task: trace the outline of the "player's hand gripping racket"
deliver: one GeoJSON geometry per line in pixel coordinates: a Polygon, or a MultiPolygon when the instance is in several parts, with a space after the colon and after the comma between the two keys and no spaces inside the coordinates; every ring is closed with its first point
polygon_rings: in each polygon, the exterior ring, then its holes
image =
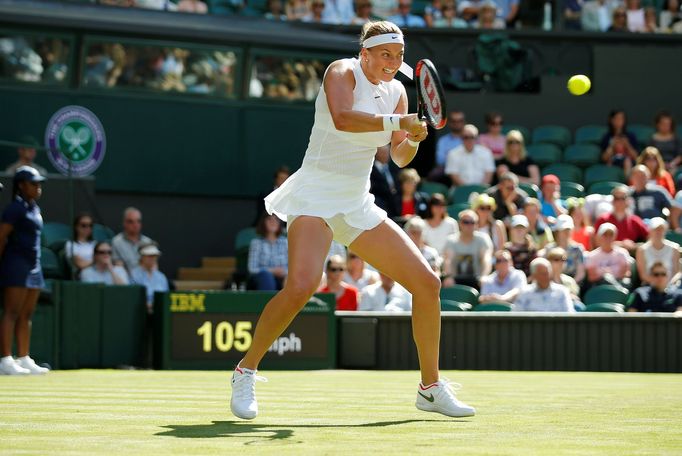
{"type": "Polygon", "coordinates": [[[419,118],[425,120],[435,129],[441,129],[447,124],[447,111],[443,88],[438,74],[432,62],[426,58],[418,61],[415,72],[415,77],[417,90],[418,112],[419,118]]]}

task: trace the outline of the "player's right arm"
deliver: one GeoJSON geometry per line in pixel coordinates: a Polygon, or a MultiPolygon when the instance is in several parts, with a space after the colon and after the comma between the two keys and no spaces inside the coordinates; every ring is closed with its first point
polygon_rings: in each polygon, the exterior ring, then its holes
{"type": "MultiPolygon", "coordinates": [[[[383,116],[360,111],[353,110],[353,91],[356,83],[351,64],[349,60],[337,60],[330,65],[324,78],[324,88],[329,109],[336,129],[347,132],[375,132],[384,130],[383,116]]],[[[413,135],[419,134],[423,128],[416,114],[402,114],[400,118],[400,128],[413,135]]]]}

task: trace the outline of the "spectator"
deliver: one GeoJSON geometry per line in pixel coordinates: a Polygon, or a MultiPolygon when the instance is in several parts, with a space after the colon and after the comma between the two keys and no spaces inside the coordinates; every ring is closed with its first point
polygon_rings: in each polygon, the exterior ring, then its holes
{"type": "Polygon", "coordinates": [[[128,272],[135,268],[139,262],[139,245],[155,243],[152,239],[142,234],[142,215],[140,211],[133,207],[129,207],[124,210],[123,217],[123,231],[113,237],[111,245],[113,250],[112,255],[112,259],[116,265],[123,265],[128,272]]]}
{"type": "Polygon", "coordinates": [[[464,113],[460,111],[451,111],[448,115],[448,126],[450,132],[439,137],[436,144],[435,163],[435,167],[429,174],[428,179],[435,182],[441,182],[450,185],[450,179],[446,176],[444,171],[449,151],[461,145],[462,141],[461,137],[463,132],[463,128],[466,122],[464,113]]]}
{"type": "Polygon", "coordinates": [[[658,149],[667,167],[673,174],[682,161],[682,141],[676,133],[674,117],[667,111],[661,111],[656,115],[655,122],[655,131],[650,141],[649,145],[658,149]]]}
{"type": "Polygon", "coordinates": [[[18,157],[17,161],[6,168],[6,173],[13,175],[21,166],[29,166],[36,170],[43,176],[47,176],[47,170],[34,162],[37,154],[36,148],[40,146],[38,142],[33,136],[23,136],[18,141],[23,145],[17,148],[18,157]]]}
{"type": "Polygon", "coordinates": [[[534,241],[528,232],[528,219],[523,215],[516,215],[511,218],[510,241],[505,244],[505,249],[511,253],[512,258],[515,268],[521,271],[527,276],[530,271],[530,263],[536,258],[538,250],[534,241]]]}
{"type": "Polygon", "coordinates": [[[341,256],[335,255],[328,259],[326,263],[326,285],[318,291],[324,293],[334,293],[336,301],[336,310],[353,311],[358,310],[358,302],[359,292],[357,288],[344,282],[342,279],[346,270],[344,260],[341,256]]]}
{"type": "Polygon", "coordinates": [[[637,142],[635,137],[627,128],[627,120],[625,112],[619,109],[610,111],[608,123],[608,131],[602,139],[601,144],[602,153],[601,158],[605,164],[622,168],[627,176],[637,158],[637,142]]]}
{"type": "Polygon", "coordinates": [[[177,11],[180,12],[194,13],[203,14],[207,14],[208,10],[207,5],[203,2],[199,0],[180,0],[177,6],[177,11]]]}
{"type": "Polygon", "coordinates": [[[494,0],[497,7],[497,17],[503,20],[507,28],[513,28],[517,21],[520,3],[519,0],[494,0]]]}
{"type": "Polygon", "coordinates": [[[675,196],[675,185],[672,177],[666,168],[660,153],[655,147],[650,146],[645,148],[638,158],[636,164],[646,166],[650,173],[651,178],[649,183],[657,185],[667,191],[670,197],[675,196]]]}
{"type": "Polygon", "coordinates": [[[398,12],[387,19],[400,27],[426,27],[426,21],[421,17],[411,13],[412,5],[412,0],[398,0],[398,12]]]}
{"type": "MultiPolygon", "coordinates": [[[[611,223],[606,222],[601,224],[597,230],[597,242],[599,247],[587,254],[585,262],[587,273],[587,287],[594,285],[609,284],[623,288],[627,288],[629,284],[630,269],[629,265],[630,255],[627,250],[615,244],[615,240],[618,233],[616,226],[611,223]]],[[[583,293],[587,290],[583,288],[583,293]]]]}
{"type": "Polygon", "coordinates": [[[565,30],[582,30],[581,21],[583,4],[583,0],[567,0],[564,4],[563,21],[565,30]]]}
{"type": "Polygon", "coordinates": [[[125,285],[129,284],[129,278],[125,269],[121,266],[115,265],[112,259],[112,246],[106,241],[96,243],[94,250],[94,260],[93,264],[82,270],[80,276],[80,280],[85,283],[102,283],[108,285],[125,285]]]}
{"type": "Polygon", "coordinates": [[[469,23],[473,24],[475,20],[478,16],[480,12],[480,8],[485,0],[464,0],[458,3],[457,8],[458,15],[464,20],[469,23]]]}
{"type": "Polygon", "coordinates": [[[347,268],[343,277],[343,281],[359,290],[360,293],[368,286],[380,281],[379,273],[366,267],[364,260],[360,258],[360,257],[349,249],[347,257],[347,268]]]}
{"type": "Polygon", "coordinates": [[[325,0],[325,5],[322,19],[324,23],[335,24],[351,24],[352,20],[355,15],[354,10],[353,0],[325,0]]]}
{"type": "Polygon", "coordinates": [[[167,292],[169,289],[169,283],[166,277],[158,268],[158,262],[161,252],[155,244],[142,245],[139,250],[140,258],[140,263],[131,273],[130,278],[132,283],[144,286],[146,288],[147,306],[147,314],[153,314],[154,292],[167,292]]]}
{"type": "Polygon", "coordinates": [[[641,282],[650,284],[654,283],[653,279],[649,276],[649,272],[655,263],[662,263],[665,267],[671,278],[676,276],[680,270],[680,255],[679,250],[680,246],[676,243],[665,239],[665,234],[668,229],[668,224],[664,219],[655,217],[650,222],[649,240],[637,248],[636,257],[637,268],[641,282]]]}
{"type": "Polygon", "coordinates": [[[311,4],[311,8],[309,12],[303,17],[301,19],[302,22],[315,23],[323,23],[325,4],[325,0],[313,0],[311,4]]]}
{"type": "Polygon", "coordinates": [[[592,241],[594,234],[594,229],[591,225],[589,217],[585,208],[585,198],[579,198],[571,197],[566,200],[568,215],[572,217],[574,227],[572,231],[571,239],[582,246],[585,251],[591,251],[593,245],[592,241]]]}
{"type": "MultiPolygon", "coordinates": [[[[445,6],[444,4],[443,6],[441,0],[431,0],[424,8],[423,16],[426,23],[426,26],[430,28],[435,26],[435,22],[442,20],[443,16],[443,10],[445,6]]],[[[450,2],[449,4],[454,8],[454,4],[450,2]]]]}
{"type": "Polygon", "coordinates": [[[29,166],[24,166],[17,169],[13,178],[13,191],[12,200],[2,213],[0,221],[0,287],[4,288],[4,305],[0,327],[0,374],[13,375],[44,374],[48,369],[38,366],[29,355],[31,336],[31,320],[39,298],[40,290],[45,285],[40,261],[41,255],[40,239],[43,226],[42,217],[37,201],[42,193],[42,182],[46,180],[37,170],[29,166]],[[12,356],[12,347],[14,339],[19,357],[15,360],[12,356]]]}
{"type": "Polygon", "coordinates": [[[487,133],[479,135],[479,144],[480,144],[486,147],[492,152],[494,160],[499,160],[503,158],[505,154],[505,149],[506,137],[502,133],[503,120],[501,114],[494,112],[490,112],[485,115],[485,121],[487,128],[487,133]]]}
{"type": "Polygon", "coordinates": [[[96,242],[93,238],[93,221],[91,216],[86,213],[82,213],[75,218],[73,225],[73,240],[66,241],[65,248],[65,255],[76,272],[78,272],[93,264],[94,250],[96,242]]]}
{"type": "Polygon", "coordinates": [[[412,296],[406,289],[389,277],[380,273],[380,282],[367,286],[361,295],[358,311],[411,311],[412,307],[412,296]]]}
{"type": "Polygon", "coordinates": [[[486,192],[493,197],[496,204],[496,208],[493,213],[493,217],[498,220],[502,220],[507,224],[512,216],[517,214],[523,208],[528,197],[527,193],[518,187],[518,178],[513,172],[506,172],[499,177],[499,183],[486,192]]]}
{"type": "Polygon", "coordinates": [[[468,26],[467,22],[457,16],[455,1],[446,1],[442,7],[442,17],[434,20],[433,27],[436,28],[467,28],[468,26]]]}
{"type": "Polygon", "coordinates": [[[643,286],[636,289],[633,291],[634,298],[632,303],[628,309],[628,312],[671,312],[682,311],[682,294],[670,292],[666,289],[670,281],[670,274],[664,263],[660,262],[655,262],[649,269],[647,275],[650,279],[649,285],[643,286]]]}
{"type": "Polygon", "coordinates": [[[649,6],[645,8],[644,7],[645,27],[644,31],[647,33],[660,33],[663,31],[658,27],[657,10],[653,7],[649,6]]]}
{"type": "Polygon", "coordinates": [[[455,234],[459,231],[457,221],[448,215],[445,198],[441,193],[436,193],[431,196],[429,203],[429,214],[426,220],[426,224],[423,231],[423,238],[425,243],[436,249],[441,256],[443,256],[446,243],[448,236],[455,234]]]}
{"type": "Polygon", "coordinates": [[[481,293],[479,297],[479,303],[500,302],[513,303],[519,293],[527,284],[527,279],[525,274],[521,271],[513,267],[511,253],[506,250],[499,250],[495,253],[494,260],[495,272],[481,279],[481,293]]]}
{"type": "Polygon", "coordinates": [[[487,30],[500,29],[504,29],[506,26],[505,22],[497,16],[497,7],[494,2],[485,0],[480,6],[477,19],[473,24],[473,28],[487,30]]]}
{"type": "Polygon", "coordinates": [[[519,182],[529,183],[539,185],[540,181],[540,170],[531,157],[529,157],[525,148],[523,135],[517,130],[511,130],[506,136],[504,155],[496,164],[496,175],[499,180],[503,174],[510,172],[517,176],[519,182]]]}
{"type": "Polygon", "coordinates": [[[429,196],[416,190],[421,180],[419,175],[415,169],[409,168],[403,168],[399,174],[401,215],[403,217],[410,217],[416,215],[423,217],[427,215],[429,196]]]}
{"type": "Polygon", "coordinates": [[[626,13],[627,27],[630,32],[646,32],[646,25],[644,9],[641,6],[640,0],[626,0],[625,3],[627,8],[626,13]]]}
{"type": "Polygon", "coordinates": [[[538,249],[542,249],[548,243],[553,241],[553,237],[550,229],[541,216],[541,204],[539,200],[535,198],[528,198],[525,203],[523,212],[528,221],[528,231],[538,249]]]}
{"type": "Polygon", "coordinates": [[[612,13],[617,3],[611,0],[589,0],[584,3],[582,10],[581,19],[582,29],[586,31],[599,32],[604,32],[608,30],[612,22],[612,13]]]}
{"type": "Polygon", "coordinates": [[[567,312],[575,312],[574,307],[568,290],[565,286],[555,283],[552,279],[550,262],[544,258],[537,258],[532,261],[530,266],[533,282],[524,288],[519,294],[514,303],[514,310],[519,311],[567,312]]]}
{"type": "Polygon", "coordinates": [[[496,203],[494,198],[485,193],[477,196],[472,203],[472,209],[478,214],[478,222],[476,230],[489,236],[493,244],[494,251],[502,249],[507,240],[507,234],[504,222],[493,217],[493,212],[496,208],[496,203]]]}
{"type": "Polygon", "coordinates": [[[610,32],[629,32],[628,23],[628,18],[626,9],[620,6],[618,6],[613,10],[612,15],[612,22],[610,26],[607,31],[610,32]]]}
{"type": "Polygon", "coordinates": [[[397,4],[397,0],[373,0],[373,4],[374,14],[380,18],[385,19],[396,12],[398,3],[397,4]]]}
{"type": "Polygon", "coordinates": [[[549,259],[549,253],[556,248],[562,248],[565,254],[564,267],[563,272],[574,279],[577,283],[581,283],[585,277],[584,254],[584,250],[582,245],[572,240],[572,232],[574,228],[573,218],[566,214],[562,214],[557,218],[557,222],[552,226],[555,242],[548,243],[539,255],[549,259]]]}
{"type": "Polygon", "coordinates": [[[651,175],[648,168],[642,165],[638,165],[633,168],[631,175],[632,187],[632,196],[635,206],[635,214],[645,220],[657,217],[665,217],[664,210],[669,209],[672,205],[672,200],[669,194],[662,188],[656,185],[647,185],[651,175]]]}
{"type": "Polygon", "coordinates": [[[551,267],[551,274],[553,282],[564,286],[569,292],[573,303],[580,303],[580,288],[576,280],[568,274],[564,273],[566,269],[567,255],[565,250],[560,247],[555,247],[547,251],[547,259],[550,263],[551,267]]]}
{"type": "Polygon", "coordinates": [[[251,240],[248,257],[248,270],[256,290],[280,290],[287,276],[288,262],[288,247],[287,240],[283,233],[282,222],[274,215],[264,215],[256,228],[257,237],[251,240]]]}
{"type": "Polygon", "coordinates": [[[396,183],[398,179],[393,170],[389,162],[390,158],[390,151],[389,146],[377,147],[374,164],[370,174],[370,192],[375,196],[375,204],[386,211],[388,216],[392,218],[400,216],[401,209],[398,203],[400,199],[396,183]]]}
{"type": "Polygon", "coordinates": [[[372,2],[368,0],[360,0],[356,5],[356,16],[352,19],[351,24],[356,25],[362,25],[370,21],[374,20],[375,16],[373,14],[372,6],[372,2]]]}
{"type": "Polygon", "coordinates": [[[256,200],[256,217],[252,224],[255,228],[261,218],[266,212],[264,198],[273,191],[281,186],[290,176],[290,169],[285,165],[281,165],[276,170],[273,176],[273,182],[271,187],[266,191],[259,194],[256,200]]]}
{"type": "Polygon", "coordinates": [[[542,177],[541,194],[539,195],[539,199],[541,206],[541,214],[547,223],[552,224],[560,214],[566,214],[565,203],[560,197],[560,180],[555,174],[549,174],[542,177]]]}
{"type": "Polygon", "coordinates": [[[458,186],[470,184],[490,184],[495,167],[493,157],[489,149],[476,143],[478,135],[478,130],[474,125],[468,124],[464,126],[462,138],[463,144],[453,149],[448,153],[445,170],[445,173],[449,175],[454,186],[458,186]]]}
{"type": "Polygon", "coordinates": [[[443,286],[450,286],[457,284],[469,285],[479,290],[481,277],[489,274],[491,270],[491,259],[493,251],[493,246],[490,237],[474,230],[478,220],[478,216],[474,211],[467,209],[459,213],[459,233],[450,236],[446,243],[444,255],[444,275],[443,286]]]}
{"type": "Polygon", "coordinates": [[[649,231],[643,220],[638,216],[629,213],[627,199],[628,201],[628,188],[624,185],[612,190],[613,202],[613,209],[612,213],[608,213],[601,216],[596,220],[594,229],[598,231],[603,223],[608,223],[613,224],[617,229],[616,245],[624,248],[629,251],[634,253],[637,247],[637,243],[646,241],[649,231]]]}
{"type": "Polygon", "coordinates": [[[265,19],[270,20],[283,21],[287,20],[287,17],[283,10],[282,0],[267,0],[266,5],[266,12],[264,16],[265,19]]]}
{"type": "Polygon", "coordinates": [[[306,0],[287,0],[285,7],[285,13],[289,21],[302,21],[304,17],[310,14],[310,9],[306,0]]]}
{"type": "Polygon", "coordinates": [[[424,258],[435,273],[440,277],[442,263],[443,261],[440,255],[436,249],[430,246],[426,245],[423,239],[423,232],[426,226],[426,222],[418,216],[416,216],[409,219],[404,226],[405,231],[417,247],[422,254],[424,258]]]}
{"type": "Polygon", "coordinates": [[[669,31],[673,31],[673,25],[681,21],[682,21],[682,14],[680,10],[680,5],[679,0],[665,0],[661,11],[659,17],[659,25],[662,30],[667,32],[669,31]]]}

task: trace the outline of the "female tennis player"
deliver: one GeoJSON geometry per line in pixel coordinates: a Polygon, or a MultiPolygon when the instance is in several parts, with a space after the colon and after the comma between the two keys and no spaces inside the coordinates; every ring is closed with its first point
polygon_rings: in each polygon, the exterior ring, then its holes
{"type": "Polygon", "coordinates": [[[349,247],[362,258],[404,286],[413,296],[413,333],[417,348],[421,373],[416,405],[420,409],[457,417],[475,415],[474,409],[456,399],[447,381],[440,379],[438,365],[440,330],[439,280],[407,235],[374,204],[374,198],[369,192],[369,177],[377,147],[390,143],[392,159],[403,168],[415,157],[419,143],[427,137],[427,125],[414,114],[408,114],[408,101],[403,85],[393,78],[400,69],[407,73],[412,69],[403,63],[404,43],[402,31],[393,23],[383,21],[364,24],[360,37],[361,49],[358,58],[337,60],[328,67],[316,102],[314,123],[302,167],[265,199],[266,210],[288,221],[289,270],[286,285],[267,305],[259,318],[251,347],[233,372],[231,406],[233,414],[246,420],[257,417],[258,409],[254,382],[266,380],[256,374],[258,365],[272,343],[287,327],[319,286],[326,256],[332,239],[349,247]]]}

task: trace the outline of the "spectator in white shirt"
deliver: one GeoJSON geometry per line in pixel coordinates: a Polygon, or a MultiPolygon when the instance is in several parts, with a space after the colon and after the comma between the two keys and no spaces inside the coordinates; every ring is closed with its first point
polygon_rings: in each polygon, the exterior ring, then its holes
{"type": "Polygon", "coordinates": [[[468,124],[463,127],[462,139],[463,143],[455,148],[448,152],[446,164],[445,173],[449,175],[454,186],[458,186],[470,184],[490,184],[495,170],[495,165],[492,153],[489,149],[476,143],[478,136],[478,130],[474,125],[468,124]]]}
{"type": "Polygon", "coordinates": [[[361,292],[368,286],[379,282],[380,280],[379,273],[374,270],[367,268],[363,259],[349,249],[347,256],[347,262],[346,271],[343,278],[344,282],[357,288],[361,292]]]}
{"type": "Polygon", "coordinates": [[[70,262],[75,271],[79,272],[93,263],[94,249],[96,242],[93,238],[93,221],[91,215],[84,213],[77,216],[74,221],[73,228],[73,241],[70,240],[65,243],[65,253],[66,257],[70,262]]]}
{"type": "Polygon", "coordinates": [[[412,296],[406,289],[389,277],[380,273],[381,281],[377,283],[367,286],[362,293],[358,310],[363,311],[411,311],[412,307],[412,296]]]}
{"type": "Polygon", "coordinates": [[[574,307],[568,289],[564,286],[556,283],[552,281],[551,272],[551,264],[546,258],[537,258],[532,261],[530,266],[533,283],[523,289],[514,302],[514,310],[519,311],[567,312],[575,312],[574,307]]]}
{"type": "Polygon", "coordinates": [[[414,216],[407,221],[404,227],[405,231],[420,251],[422,255],[434,272],[438,275],[440,275],[442,262],[443,262],[442,258],[436,249],[430,246],[426,245],[423,239],[423,233],[427,224],[420,216],[414,216]]]}
{"type": "Polygon", "coordinates": [[[495,272],[482,278],[481,281],[481,292],[479,299],[479,303],[498,302],[502,302],[511,303],[515,300],[519,293],[527,284],[527,279],[525,274],[521,271],[513,267],[512,257],[510,252],[506,250],[500,250],[495,253],[494,259],[495,265],[495,272]]]}

